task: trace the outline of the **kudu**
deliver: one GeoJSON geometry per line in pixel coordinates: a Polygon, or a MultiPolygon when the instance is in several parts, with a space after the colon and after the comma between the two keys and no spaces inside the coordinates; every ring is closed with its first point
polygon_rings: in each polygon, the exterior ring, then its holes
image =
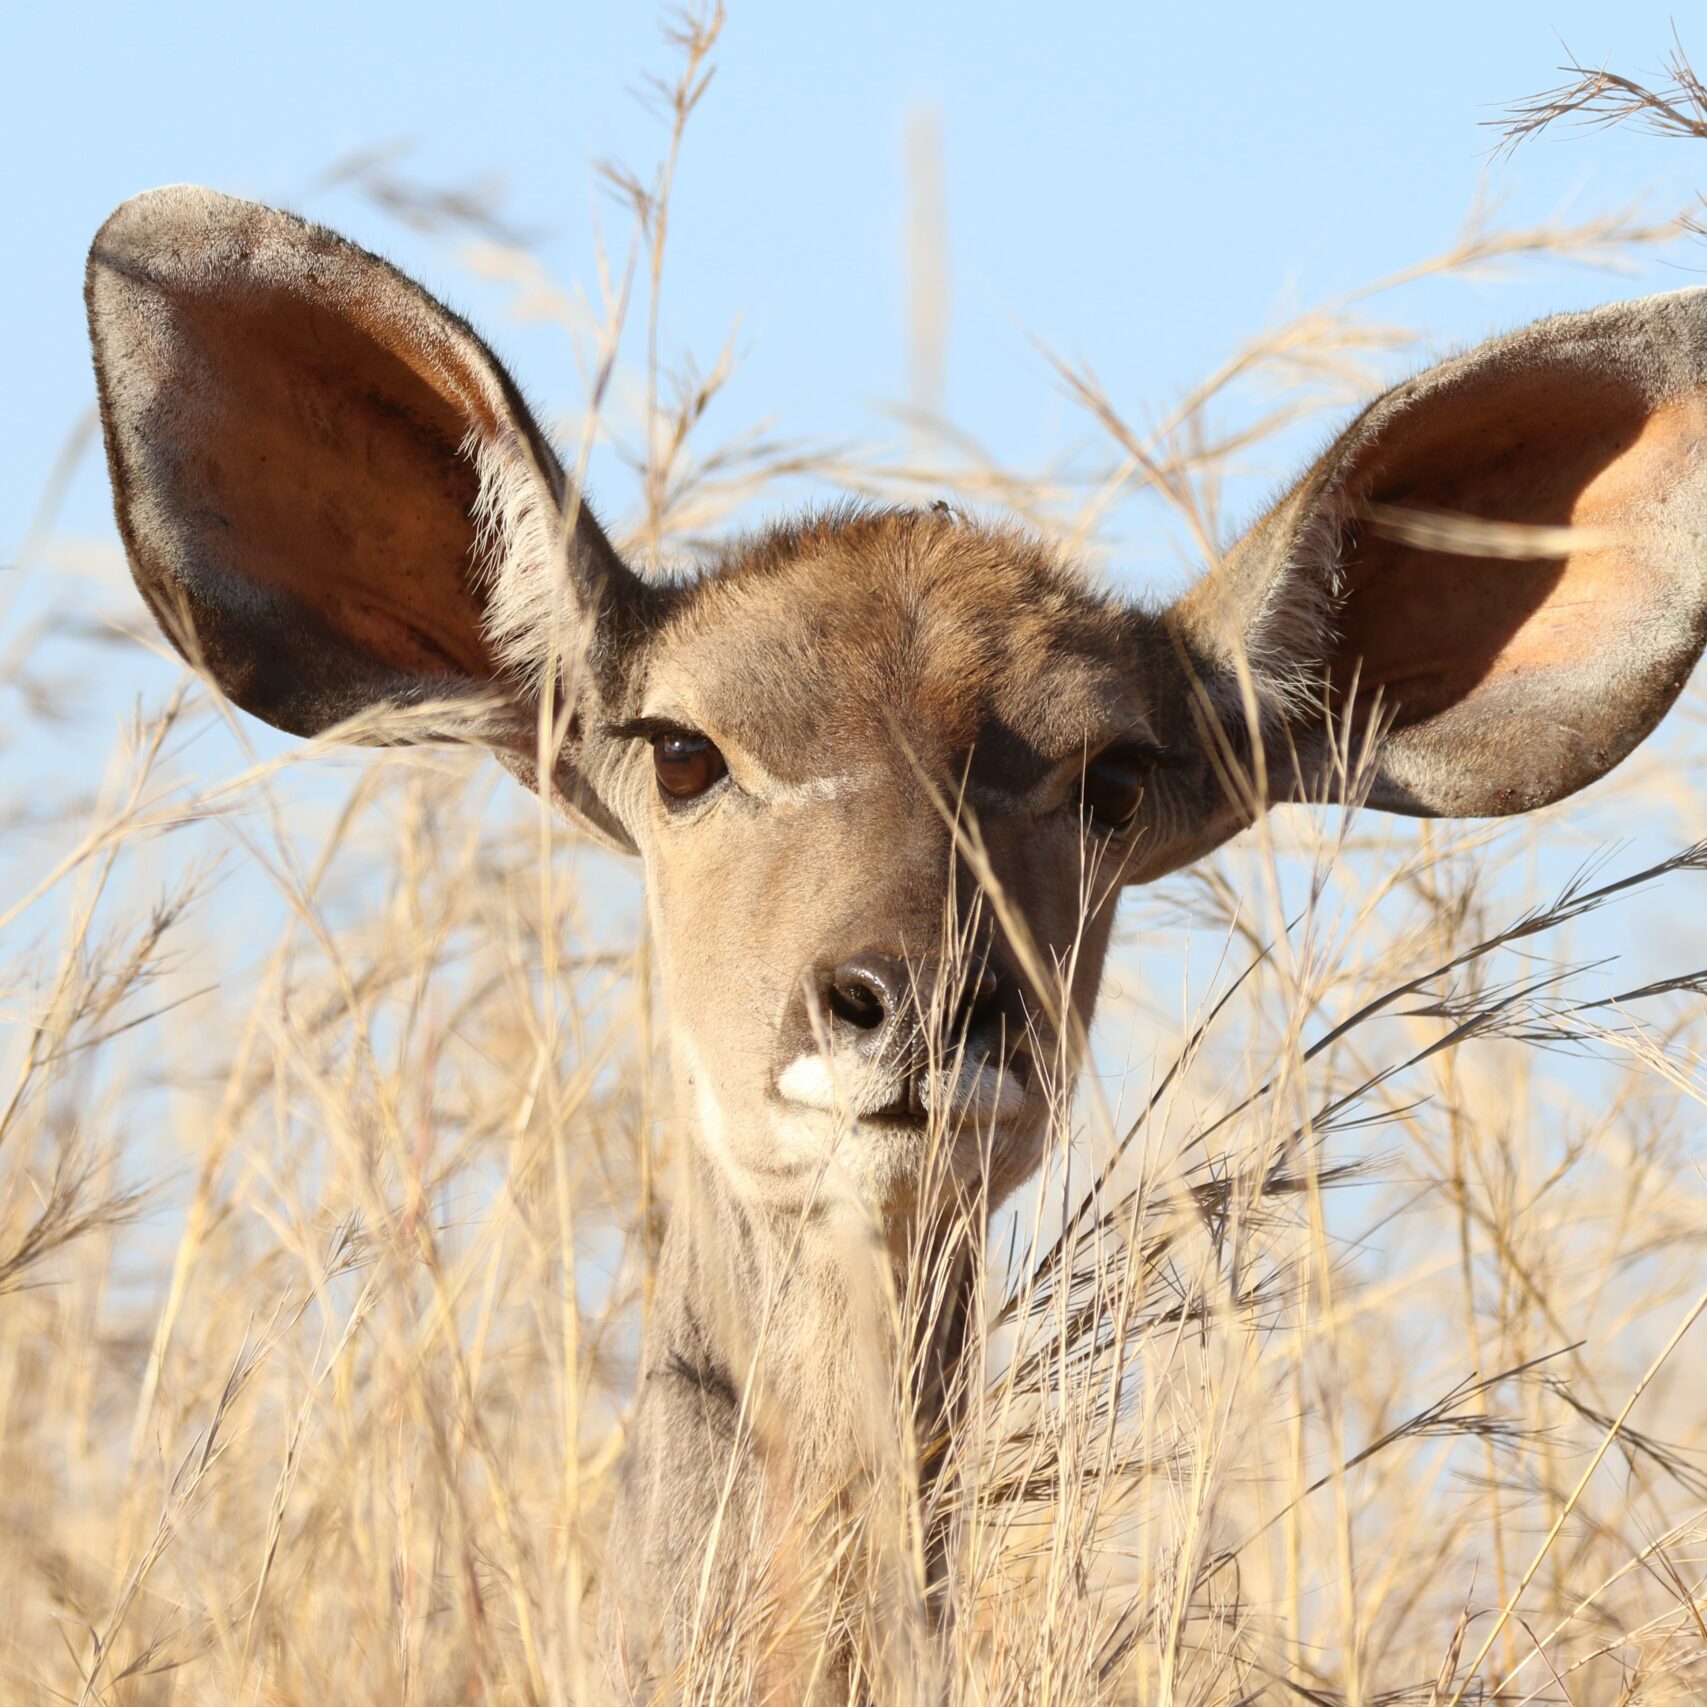
{"type": "Polygon", "coordinates": [[[832,1504],[872,1453],[866,1385],[895,1364],[880,1285],[949,1197],[994,1205],[1038,1166],[1048,1100],[1091,1016],[1118,893],[1208,853],[1277,801],[1324,796],[1351,770],[1365,805],[1412,815],[1498,815],[1546,806],[1610,771],[1653,729],[1684,685],[1707,636],[1707,290],[1689,290],[1544,321],[1425,370],[1367,407],[1298,482],[1171,608],[1139,609],[1096,591],[1026,532],[941,511],[846,509],[791,522],[725,550],[687,580],[643,578],[613,550],[501,366],[467,325],[383,261],[293,215],[182,186],[127,201],[94,240],[86,288],[118,526],[140,591],[173,643],[239,707],[300,736],[402,707],[379,737],[480,742],[598,842],[640,857],[670,1023],[676,1097],[693,1135],[662,1255],[608,1554],[606,1616],[616,1670],[638,1691],[706,1636],[708,1592],[777,1567],[781,1514],[832,1504]]]}

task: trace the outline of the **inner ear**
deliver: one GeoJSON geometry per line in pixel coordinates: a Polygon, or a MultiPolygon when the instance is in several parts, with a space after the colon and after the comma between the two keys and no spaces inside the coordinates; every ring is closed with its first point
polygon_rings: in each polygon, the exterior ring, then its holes
{"type": "Polygon", "coordinates": [[[1350,497],[1334,686],[1342,698],[1354,682],[1361,702],[1378,687],[1398,729],[1434,717],[1503,677],[1588,666],[1616,634],[1648,609],[1629,584],[1647,573],[1629,546],[1641,506],[1665,482],[1667,464],[1681,468],[1702,428],[1702,409],[1688,396],[1658,408],[1620,373],[1551,366],[1512,373],[1501,385],[1449,386],[1414,406],[1403,433],[1375,439],[1346,471],[1342,491],[1350,497]],[[1580,530],[1567,555],[1521,556],[1525,540],[1515,532],[1500,541],[1497,524],[1580,530]],[[1493,550],[1475,551],[1479,530],[1498,543],[1493,550]],[[1454,551],[1431,543],[1452,536],[1454,551]]]}
{"type": "Polygon", "coordinates": [[[1399,384],[1362,413],[1302,479],[1173,610],[1171,626],[1224,687],[1240,651],[1251,661],[1261,710],[1287,759],[1269,773],[1273,797],[1316,795],[1340,778],[1346,751],[1365,754],[1358,786],[1369,806],[1415,815],[1494,816],[1546,806],[1605,775],[1652,731],[1687,681],[1707,636],[1707,291],[1697,288],[1549,319],[1466,352],[1399,384]],[[1366,724],[1378,704],[1384,737],[1377,745],[1343,741],[1348,717],[1366,724]],[[1339,714],[1323,723],[1320,691],[1324,669],[1339,714]]]}
{"type": "Polygon", "coordinates": [[[327,312],[305,293],[260,289],[236,301],[213,294],[176,310],[195,314],[194,337],[181,342],[196,355],[186,394],[161,393],[161,412],[195,411],[196,431],[161,434],[158,443],[179,449],[159,489],[185,532],[202,535],[209,549],[194,556],[221,562],[219,535],[242,541],[247,598],[257,593],[298,609],[379,666],[413,676],[491,680],[497,669],[484,637],[473,518],[479,496],[479,474],[462,447],[470,426],[466,415],[398,353],[343,314],[327,312]]]}

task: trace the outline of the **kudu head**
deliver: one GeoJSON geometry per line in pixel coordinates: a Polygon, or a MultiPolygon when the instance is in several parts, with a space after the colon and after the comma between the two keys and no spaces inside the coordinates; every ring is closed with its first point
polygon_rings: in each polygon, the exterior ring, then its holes
{"type": "Polygon", "coordinates": [[[565,475],[510,378],[469,327],[381,260],[298,218],[199,189],[175,187],[126,202],[94,241],[87,293],[118,520],[139,588],[170,638],[240,707],[300,735],[392,707],[377,736],[484,743],[590,834],[642,859],[682,1085],[706,1153],[741,1194],[782,1204],[851,1195],[888,1213],[917,1197],[926,1128],[947,1139],[945,1179],[1002,1193],[1036,1165],[1049,1087],[1062,1081],[1093,1005],[1117,894],[1209,851],[1277,800],[1324,795],[1350,770],[1370,806],[1407,814],[1500,815],[1554,802],[1610,770],[1652,729],[1682,687],[1707,635],[1707,291],[1689,291],[1547,321],[1427,370],[1367,408],[1294,488],[1171,609],[1138,609],[1093,591],[1031,536],[946,512],[836,511],[741,542],[677,584],[642,579],[622,562],[565,475]]]}

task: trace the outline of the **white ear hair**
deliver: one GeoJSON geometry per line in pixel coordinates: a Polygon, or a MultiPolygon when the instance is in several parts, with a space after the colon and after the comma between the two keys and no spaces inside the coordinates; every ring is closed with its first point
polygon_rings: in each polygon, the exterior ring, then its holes
{"type": "Polygon", "coordinates": [[[554,667],[559,677],[570,675],[579,663],[587,641],[570,571],[571,519],[564,514],[550,480],[521,434],[507,433],[497,440],[471,430],[462,447],[475,464],[480,487],[475,507],[475,563],[487,596],[482,630],[500,668],[524,681],[536,681],[554,667]]]}

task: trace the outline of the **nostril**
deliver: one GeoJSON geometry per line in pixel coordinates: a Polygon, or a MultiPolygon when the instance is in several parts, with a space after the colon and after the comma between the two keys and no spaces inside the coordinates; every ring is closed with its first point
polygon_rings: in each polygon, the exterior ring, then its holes
{"type": "Polygon", "coordinates": [[[887,1030],[909,995],[909,978],[905,963],[883,954],[869,951],[849,957],[826,974],[822,990],[823,1004],[838,1025],[870,1037],[887,1030]]]}
{"type": "Polygon", "coordinates": [[[872,1031],[881,1027],[887,1017],[885,1005],[879,992],[863,979],[839,973],[831,982],[827,994],[827,1006],[835,1017],[858,1030],[872,1031]]]}
{"type": "Polygon", "coordinates": [[[992,968],[985,966],[980,968],[974,976],[968,979],[963,1001],[966,1012],[975,1021],[989,1015],[995,1007],[1001,992],[1000,978],[992,968]]]}
{"type": "Polygon", "coordinates": [[[953,1019],[956,1025],[970,1033],[983,1031],[1000,1022],[1002,1007],[1002,982],[994,969],[987,965],[969,971],[961,988],[953,1019]]]}

